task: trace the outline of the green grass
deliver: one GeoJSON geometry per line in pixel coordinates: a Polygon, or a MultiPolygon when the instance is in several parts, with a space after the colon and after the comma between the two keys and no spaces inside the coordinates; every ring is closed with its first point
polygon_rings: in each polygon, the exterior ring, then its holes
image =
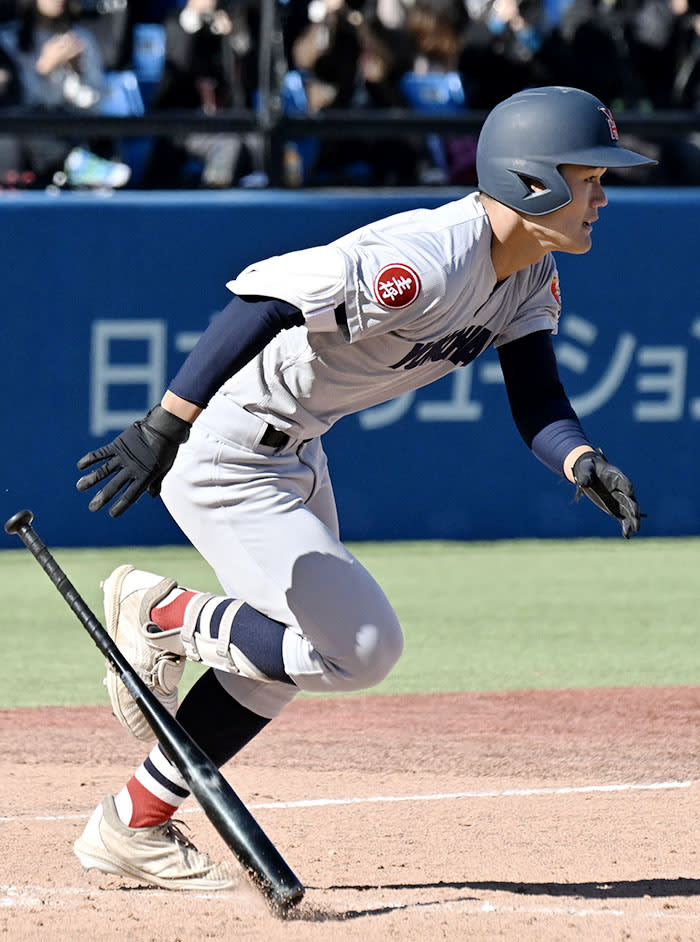
{"type": "MultiPolygon", "coordinates": [[[[627,542],[620,539],[475,543],[428,542],[355,544],[351,548],[382,584],[402,620],[407,645],[402,659],[378,693],[679,684],[700,684],[700,653],[697,641],[697,575],[700,550],[699,539],[637,539],[627,542]]],[[[0,707],[107,703],[102,656],[29,553],[22,548],[0,552],[0,589],[4,602],[0,618],[3,653],[0,663],[0,707]]],[[[93,610],[102,618],[100,579],[124,561],[175,577],[182,584],[217,592],[217,582],[206,564],[188,547],[54,551],[57,559],[93,610]]],[[[185,690],[202,670],[188,664],[185,690]]]]}

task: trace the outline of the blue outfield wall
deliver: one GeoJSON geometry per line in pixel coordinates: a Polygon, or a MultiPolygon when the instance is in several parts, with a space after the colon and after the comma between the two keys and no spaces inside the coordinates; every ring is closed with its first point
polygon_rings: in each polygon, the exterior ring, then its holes
{"type": "MultiPolygon", "coordinates": [[[[23,507],[34,510],[38,531],[51,546],[162,544],[182,541],[160,502],[147,497],[119,520],[87,511],[88,498],[75,490],[77,458],[107,440],[156,401],[210,317],[228,301],[225,282],[252,260],[329,240],[372,219],[419,205],[434,206],[462,194],[436,192],[241,192],[186,194],[3,194],[0,201],[4,352],[2,372],[2,521],[23,507]]],[[[700,191],[611,189],[609,203],[595,229],[593,250],[585,257],[558,256],[564,306],[556,345],[562,378],[588,432],[635,481],[648,535],[694,535],[700,531],[700,292],[697,274],[700,191]]],[[[348,540],[414,538],[474,539],[618,535],[618,526],[586,502],[572,503],[573,488],[551,474],[527,451],[512,423],[495,354],[491,352],[435,385],[341,422],[324,438],[334,478],[344,537],[348,540]]],[[[3,531],[1,546],[18,546],[3,531]]]]}

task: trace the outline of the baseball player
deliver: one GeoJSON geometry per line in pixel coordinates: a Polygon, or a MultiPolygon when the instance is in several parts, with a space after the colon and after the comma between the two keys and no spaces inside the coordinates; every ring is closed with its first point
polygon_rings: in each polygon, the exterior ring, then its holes
{"type": "MultiPolygon", "coordinates": [[[[123,565],[103,585],[107,630],[152,690],[218,767],[227,762],[301,691],[357,691],[382,682],[402,654],[403,639],[398,619],[378,583],[342,543],[322,436],[338,419],[427,384],[468,363],[492,345],[497,349],[515,425],[535,456],[620,522],[624,538],[639,530],[640,513],[631,481],[590,443],[560,383],[551,337],[557,328],[561,300],[553,252],[587,253],[605,196],[602,183],[606,168],[642,165],[650,160],[621,146],[612,113],[594,96],[574,88],[548,87],[522,91],[498,105],[486,119],[477,147],[478,191],[436,209],[403,212],[351,232],[335,242],[254,263],[227,284],[234,298],[203,334],[157,406],[105,446],[81,458],[80,491],[102,485],[88,506],[118,516],[146,492],[160,496],[182,531],[214,570],[223,590],[219,596],[179,586],[171,579],[123,565]],[[188,658],[209,667],[178,707],[178,684],[188,658]]],[[[197,850],[171,821],[188,792],[182,777],[157,744],[124,787],[98,805],[74,848],[82,865],[166,888],[216,890],[233,885],[230,870],[197,850]]],[[[151,730],[122,683],[108,670],[108,690],[115,714],[134,737],[149,740],[151,730]]]]}

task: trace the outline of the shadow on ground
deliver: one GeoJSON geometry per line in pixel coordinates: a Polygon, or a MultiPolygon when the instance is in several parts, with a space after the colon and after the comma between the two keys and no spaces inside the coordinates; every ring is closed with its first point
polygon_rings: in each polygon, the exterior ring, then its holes
{"type": "Polygon", "coordinates": [[[619,899],[683,897],[700,896],[700,879],[678,877],[673,879],[646,879],[631,881],[601,881],[577,883],[536,883],[501,881],[441,881],[432,883],[369,885],[326,886],[325,890],[344,890],[367,891],[445,889],[503,892],[531,896],[567,897],[589,899],[619,899]]]}

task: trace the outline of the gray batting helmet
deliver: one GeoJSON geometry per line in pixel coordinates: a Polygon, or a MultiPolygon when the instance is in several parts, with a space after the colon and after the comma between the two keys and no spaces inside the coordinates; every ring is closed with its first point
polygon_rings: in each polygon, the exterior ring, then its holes
{"type": "Polygon", "coordinates": [[[477,173],[479,189],[505,205],[527,214],[542,215],[563,207],[571,201],[571,192],[558,168],[563,164],[598,167],[630,167],[657,162],[620,146],[613,114],[603,103],[590,93],[574,88],[551,86],[524,90],[499,103],[489,114],[482,128],[477,147],[477,173]],[[544,189],[533,191],[531,185],[533,181],[544,189]]]}

